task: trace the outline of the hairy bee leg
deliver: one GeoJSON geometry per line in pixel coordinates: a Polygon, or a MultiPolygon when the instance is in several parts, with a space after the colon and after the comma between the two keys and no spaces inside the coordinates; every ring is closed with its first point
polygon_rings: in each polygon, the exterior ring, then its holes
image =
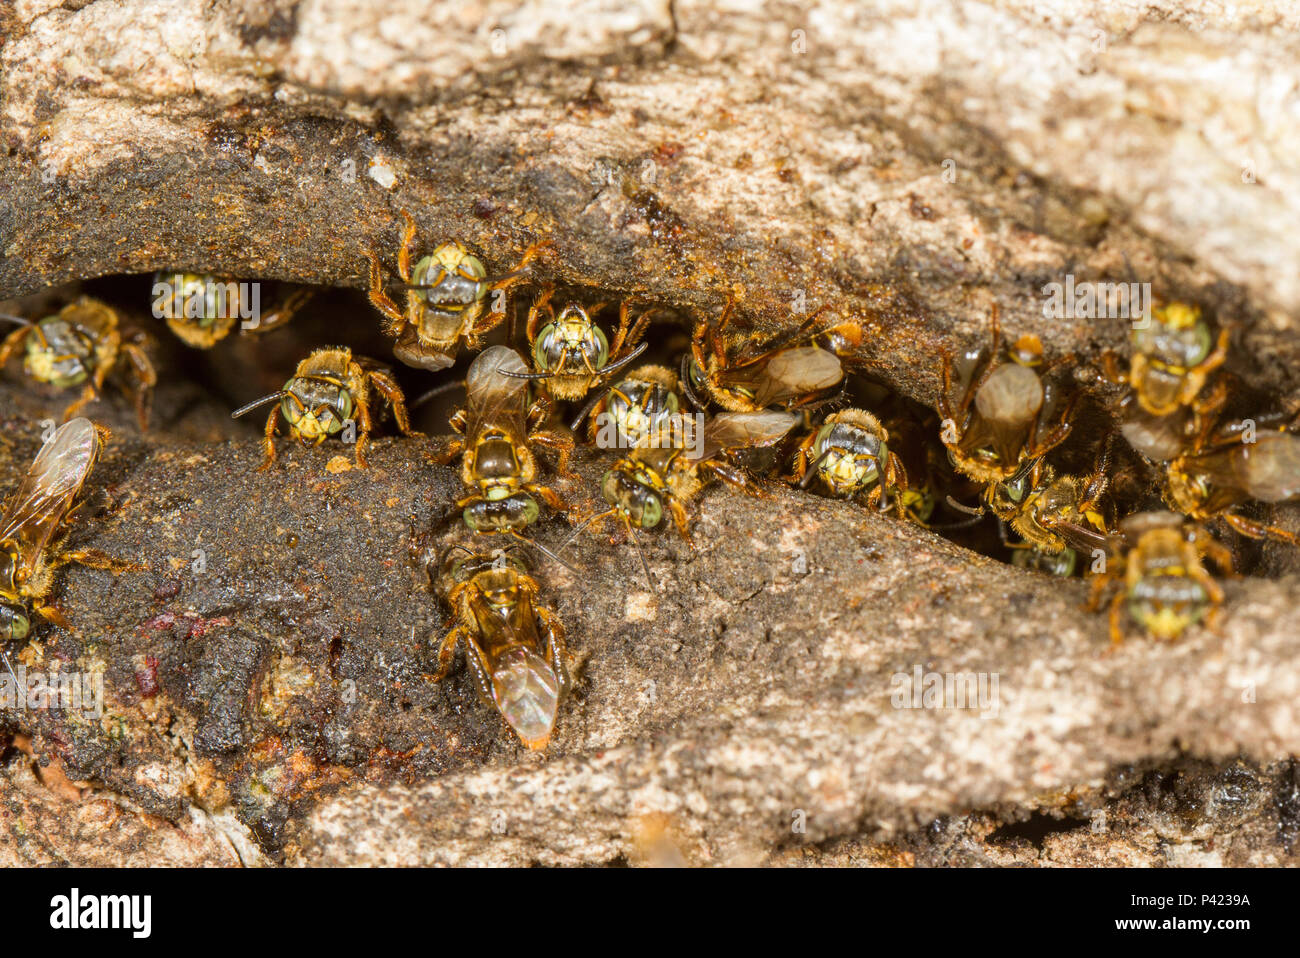
{"type": "Polygon", "coordinates": [[[1267,539],[1300,547],[1300,535],[1288,531],[1281,528],[1256,521],[1234,513],[1224,513],[1219,516],[1235,530],[1246,537],[1262,540],[1267,539]]]}
{"type": "Polygon", "coordinates": [[[694,550],[690,532],[690,521],[685,506],[674,497],[669,497],[668,502],[669,509],[677,529],[683,540],[694,550]]]}
{"type": "Polygon", "coordinates": [[[362,250],[363,254],[370,262],[368,298],[371,304],[388,320],[385,324],[385,334],[396,337],[406,325],[406,317],[384,290],[382,266],[378,255],[372,250],[362,250]]]}
{"type": "Polygon", "coordinates": [[[42,604],[38,604],[33,606],[33,611],[48,622],[66,631],[72,631],[73,627],[71,622],[67,618],[57,607],[50,605],[42,604]]]}
{"type": "Polygon", "coordinates": [[[575,481],[581,478],[577,473],[570,470],[567,466],[576,446],[573,438],[550,430],[540,430],[529,435],[528,441],[554,452],[557,458],[556,471],[562,477],[575,481]]]}
{"type": "Polygon", "coordinates": [[[530,349],[535,343],[538,329],[541,324],[539,320],[544,313],[548,317],[547,322],[554,321],[554,310],[549,301],[556,290],[552,284],[545,284],[529,309],[525,330],[530,349]]]}
{"type": "Polygon", "coordinates": [[[358,405],[357,410],[359,418],[357,439],[354,454],[355,463],[360,468],[368,468],[369,464],[365,456],[365,450],[369,444],[373,424],[368,402],[363,399],[358,405]]]}
{"type": "Polygon", "coordinates": [[[34,327],[24,325],[9,333],[0,344],[0,369],[7,365],[12,356],[23,343],[26,337],[34,327]]]}
{"type": "Polygon", "coordinates": [[[452,666],[457,648],[462,636],[462,629],[458,626],[449,630],[440,643],[436,670],[432,673],[425,673],[425,678],[433,682],[441,681],[449,672],[452,666]]]}
{"type": "Polygon", "coordinates": [[[408,284],[411,280],[410,264],[415,236],[417,229],[416,224],[408,209],[403,208],[399,214],[404,222],[398,256],[398,269],[401,279],[408,284]]]}
{"type": "Polygon", "coordinates": [[[381,370],[371,370],[368,374],[370,382],[385,398],[391,406],[400,431],[405,435],[409,436],[421,434],[411,430],[408,410],[402,390],[394,378],[386,372],[381,370]]]}
{"type": "Polygon", "coordinates": [[[562,625],[557,616],[548,609],[537,607],[534,611],[543,628],[545,643],[545,658],[555,672],[562,691],[567,690],[570,684],[568,672],[565,662],[566,654],[565,633],[562,625]]]}
{"type": "Polygon", "coordinates": [[[1193,537],[1192,541],[1199,554],[1207,558],[1217,566],[1223,574],[1235,577],[1237,573],[1232,551],[1220,543],[1207,533],[1201,533],[1193,537]]]}
{"type": "Polygon", "coordinates": [[[280,412],[279,406],[275,405],[272,409],[268,417],[264,431],[263,447],[264,451],[264,458],[259,470],[268,470],[274,462],[276,455],[275,451],[274,436],[280,412]]]}
{"type": "Polygon", "coordinates": [[[760,485],[735,466],[714,460],[704,464],[703,468],[714,475],[730,487],[760,499],[769,499],[773,498],[772,494],[763,489],[760,485]]]}
{"type": "Polygon", "coordinates": [[[1105,572],[1097,572],[1091,578],[1089,595],[1084,605],[1086,611],[1094,613],[1099,610],[1101,597],[1113,577],[1113,573],[1105,572]]]}
{"type": "Polygon", "coordinates": [[[55,568],[72,563],[99,570],[108,571],[116,575],[128,572],[146,571],[147,567],[141,563],[117,558],[96,549],[83,549],[63,552],[51,558],[49,568],[55,568]]]}
{"type": "Polygon", "coordinates": [[[533,493],[541,497],[548,507],[556,512],[568,512],[569,508],[567,503],[558,493],[546,486],[535,484],[528,484],[523,487],[525,491],[533,493]]]}

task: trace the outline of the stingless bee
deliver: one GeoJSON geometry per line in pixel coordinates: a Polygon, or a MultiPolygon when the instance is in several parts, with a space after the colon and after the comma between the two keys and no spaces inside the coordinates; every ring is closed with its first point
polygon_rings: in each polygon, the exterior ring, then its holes
{"type": "Polygon", "coordinates": [[[851,321],[830,327],[818,327],[816,312],[789,335],[760,346],[753,346],[753,337],[740,332],[729,338],[727,332],[734,308],[734,300],[729,299],[717,324],[699,321],[693,331],[690,354],[682,359],[681,387],[696,409],[705,410],[710,401],[731,412],[756,412],[775,405],[790,408],[807,405],[830,394],[844,379],[843,366],[836,352],[811,343],[820,337],[844,351],[861,343],[863,336],[861,325],[851,321]]]}
{"type": "MultiPolygon", "coordinates": [[[[588,518],[583,525],[611,516],[621,519],[632,542],[636,545],[633,528],[655,529],[669,513],[682,537],[690,544],[689,521],[685,505],[715,478],[743,491],[756,492],[750,478],[726,457],[740,450],[773,445],[785,437],[798,421],[796,415],[782,410],[751,413],[722,413],[707,421],[701,429],[687,429],[683,444],[668,447],[658,443],[636,447],[614,463],[602,478],[601,492],[611,509],[588,518]]],[[[643,553],[640,557],[648,580],[654,583],[643,553]]]]}
{"type": "Polygon", "coordinates": [[[450,424],[459,435],[436,461],[445,463],[462,454],[462,482],[472,492],[457,503],[467,526],[477,532],[516,532],[536,520],[540,509],[533,496],[539,496],[551,509],[562,510],[566,507],[559,495],[538,481],[539,468],[531,447],[536,444],[557,454],[556,472],[569,477],[568,461],[574,447],[573,436],[542,427],[549,413],[549,404],[542,398],[527,407],[528,381],[514,374],[528,371],[523,359],[513,348],[497,345],[482,351],[471,364],[466,377],[467,403],[451,417],[450,424]]]}
{"type": "Polygon", "coordinates": [[[1127,373],[1120,370],[1115,353],[1108,351],[1101,357],[1106,380],[1130,387],[1120,405],[1121,431],[1136,451],[1154,460],[1167,461],[1186,451],[1190,443],[1208,427],[1228,398],[1225,384],[1221,381],[1206,389],[1211,374],[1226,362],[1231,331],[1225,328],[1215,337],[1200,308],[1182,301],[1154,307],[1148,322],[1131,330],[1132,355],[1127,373]]]}
{"type": "Polygon", "coordinates": [[[1225,435],[1219,446],[1208,451],[1196,449],[1173,460],[1168,466],[1165,495],[1166,503],[1175,510],[1197,521],[1221,520],[1243,536],[1300,545],[1300,535],[1246,517],[1230,510],[1251,500],[1280,503],[1300,498],[1300,436],[1284,431],[1258,433],[1250,443],[1240,435],[1225,435]]]}
{"type": "Polygon", "coordinates": [[[1044,365],[1041,340],[1032,334],[1020,337],[1008,352],[1009,363],[1002,360],[998,306],[991,310],[991,349],[986,357],[982,352],[968,351],[957,366],[964,387],[956,409],[952,409],[954,363],[950,354],[944,356],[942,391],[939,397],[942,439],[957,470],[980,483],[994,483],[1014,476],[1025,462],[1038,459],[1065,440],[1072,428],[1068,418],[1073,404],[1067,404],[1058,424],[1040,436],[1041,418],[1052,413],[1056,397],[1043,377],[1051,368],[1070,359],[1065,357],[1044,365]]]}
{"type": "Polygon", "coordinates": [[[373,250],[364,252],[370,263],[369,301],[387,318],[386,332],[397,339],[393,352],[404,364],[437,372],[454,364],[455,354],[462,340],[470,350],[477,349],[481,337],[505,320],[507,310],[494,308],[485,314],[486,301],[490,292],[505,289],[522,279],[530,263],[550,243],[546,241],[530,245],[515,268],[499,278],[489,279],[484,264],[457,241],[444,242],[411,266],[416,228],[414,220],[407,210],[400,211],[405,223],[398,258],[398,273],[407,290],[405,310],[400,309],[384,291],[383,271],[379,257],[373,250]]]}
{"type": "Polygon", "coordinates": [[[1204,619],[1211,626],[1223,599],[1223,592],[1204,567],[1201,559],[1208,558],[1229,576],[1234,570],[1230,552],[1195,523],[1171,512],[1145,512],[1126,517],[1118,525],[1128,549],[1093,579],[1088,608],[1095,611],[1108,584],[1122,573],[1125,585],[1111,601],[1109,626],[1111,639],[1116,644],[1122,641],[1121,608],[1126,604],[1130,617],[1154,639],[1175,641],[1187,628],[1204,619]]]}
{"type": "Polygon", "coordinates": [[[523,373],[523,378],[545,381],[546,390],[558,400],[581,400],[591,389],[608,381],[613,374],[625,367],[646,349],[647,343],[637,344],[648,325],[652,311],[643,312],[634,325],[630,322],[628,305],[624,301],[619,308],[619,319],[612,346],[604,332],[590,317],[601,310],[599,306],[589,312],[577,303],[570,302],[556,315],[550,301],[555,289],[547,285],[529,310],[526,329],[535,371],[523,373]]]}
{"type": "Polygon", "coordinates": [[[645,364],[599,394],[575,419],[570,427],[575,433],[588,416],[588,440],[601,448],[634,448],[647,443],[670,428],[681,410],[677,376],[670,368],[645,364]]]}
{"type": "Polygon", "coordinates": [[[95,549],[65,550],[61,548],[79,493],[89,476],[109,435],[108,430],[78,417],[60,426],[38,453],[15,493],[6,501],[0,521],[0,643],[26,638],[30,630],[32,612],[63,628],[72,628],[63,614],[44,602],[53,585],[53,571],[71,562],[117,574],[142,568],[138,564],[113,558],[95,549]]]}
{"type": "Polygon", "coordinates": [[[141,430],[147,430],[153,389],[157,382],[157,373],[149,354],[150,339],[143,333],[133,332],[125,335],[118,314],[102,302],[83,296],[59,311],[36,322],[16,316],[0,317],[21,324],[0,343],[0,368],[4,367],[19,348],[25,346],[24,369],[34,380],[62,389],[82,385],[82,393],[63,413],[65,421],[98,397],[109,374],[119,369],[128,381],[126,392],[132,396],[141,430]]]}
{"type": "Polygon", "coordinates": [[[814,480],[833,497],[858,500],[884,511],[894,508],[901,517],[908,514],[907,475],[901,460],[888,446],[889,433],[874,415],[864,410],[849,408],[832,414],[800,443],[795,455],[793,480],[797,480],[801,488],[807,488],[814,480]]]}
{"type": "Polygon", "coordinates": [[[275,460],[274,435],[280,414],[287,420],[291,436],[305,444],[320,445],[327,437],[347,430],[350,423],[355,431],[355,460],[358,467],[367,468],[365,450],[373,427],[372,388],[382,395],[392,407],[399,428],[404,435],[419,435],[411,430],[404,397],[399,386],[385,367],[373,360],[353,355],[348,348],[327,348],[314,351],[297,368],[282,390],[253,401],[232,413],[233,419],[268,403],[279,402],[269,413],[265,428],[263,469],[269,468],[275,460]]]}
{"type": "Polygon", "coordinates": [[[559,701],[569,687],[563,627],[553,612],[537,604],[538,585],[521,553],[512,549],[476,554],[462,547],[463,556],[451,549],[442,563],[437,588],[453,612],[451,627],[439,644],[437,670],[427,678],[438,682],[450,672],[458,645],[465,644],[467,663],[484,701],[491,703],[527,748],[537,751],[546,747],[554,727],[559,701]]]}
{"type": "Polygon", "coordinates": [[[173,333],[188,346],[198,349],[208,349],[227,337],[237,324],[259,334],[287,324],[314,294],[314,290],[302,288],[294,290],[279,306],[265,313],[260,310],[260,284],[251,284],[209,274],[174,271],[155,273],[153,291],[153,315],[163,318],[173,333]],[[253,324],[243,326],[242,320],[254,320],[253,324]]]}

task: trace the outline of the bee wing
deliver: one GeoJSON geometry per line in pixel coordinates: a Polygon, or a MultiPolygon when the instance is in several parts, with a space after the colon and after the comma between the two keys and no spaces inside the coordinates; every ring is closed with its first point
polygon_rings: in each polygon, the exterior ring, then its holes
{"type": "Polygon", "coordinates": [[[1121,535],[1103,533],[1091,527],[1067,521],[1061,521],[1053,524],[1051,528],[1065,540],[1068,545],[1078,551],[1085,561],[1092,557],[1093,550],[1100,550],[1108,557],[1114,557],[1121,553],[1124,541],[1121,535]]]}
{"type": "Polygon", "coordinates": [[[1010,463],[1016,461],[1026,439],[1026,429],[1042,409],[1045,397],[1044,386],[1039,376],[1030,368],[1015,364],[1006,364],[997,367],[976,393],[975,406],[979,417],[966,441],[972,445],[981,445],[987,440],[1002,461],[1010,463]]]}
{"type": "Polygon", "coordinates": [[[507,373],[527,374],[528,368],[519,353],[506,346],[498,345],[487,348],[479,354],[471,364],[466,376],[467,406],[469,413],[469,427],[466,434],[473,435],[476,422],[492,418],[505,409],[516,415],[521,412],[529,381],[507,373]]]}
{"type": "Polygon", "coordinates": [[[1300,437],[1286,433],[1260,435],[1256,443],[1243,443],[1237,450],[1233,462],[1238,478],[1238,485],[1252,497],[1265,502],[1283,502],[1300,496],[1300,437]]]}
{"type": "Polygon", "coordinates": [[[779,352],[767,363],[755,394],[757,406],[767,406],[834,387],[843,380],[843,369],[840,360],[834,353],[816,346],[790,348],[779,352]]]}
{"type": "Polygon", "coordinates": [[[34,566],[71,508],[76,496],[92,469],[99,455],[100,443],[93,424],[85,418],[77,418],[61,426],[39,452],[15,494],[7,504],[0,522],[0,541],[11,540],[17,544],[21,563],[26,569],[34,566]]]}
{"type": "Polygon", "coordinates": [[[703,432],[702,450],[699,456],[690,457],[703,459],[711,457],[723,449],[756,447],[770,445],[784,437],[798,423],[798,416],[782,411],[766,411],[754,413],[722,413],[707,422],[703,432]]]}

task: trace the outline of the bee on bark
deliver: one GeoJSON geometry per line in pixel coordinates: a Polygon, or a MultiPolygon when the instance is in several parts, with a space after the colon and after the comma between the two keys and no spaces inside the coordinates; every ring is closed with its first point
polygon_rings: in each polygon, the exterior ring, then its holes
{"type": "Polygon", "coordinates": [[[404,435],[413,435],[402,391],[387,369],[373,360],[354,355],[347,348],[328,348],[315,351],[299,365],[282,390],[253,401],[232,413],[232,419],[269,403],[277,403],[268,416],[265,429],[263,470],[269,468],[275,460],[274,434],[281,414],[288,424],[290,435],[304,444],[319,445],[328,437],[343,432],[350,442],[349,429],[355,437],[355,460],[358,467],[367,468],[365,452],[374,423],[372,388],[391,405],[399,428],[404,435]]]}
{"type": "Polygon", "coordinates": [[[757,346],[751,334],[727,332],[734,310],[734,301],[729,299],[717,324],[701,321],[694,326],[690,354],[682,358],[681,387],[695,408],[705,410],[711,402],[731,412],[756,412],[775,406],[794,408],[810,405],[833,394],[844,378],[843,366],[836,350],[845,351],[860,344],[864,335],[860,325],[850,321],[830,327],[819,326],[816,312],[790,334],[757,346]],[[829,349],[815,343],[819,338],[834,348],[829,349]]]}
{"type": "Polygon", "coordinates": [[[505,346],[492,346],[482,352],[471,365],[466,376],[467,404],[453,415],[449,423],[459,435],[436,461],[445,463],[462,454],[462,482],[471,493],[457,503],[467,526],[477,532],[517,532],[537,519],[540,509],[534,496],[541,498],[550,508],[561,511],[567,508],[559,495],[538,481],[539,469],[533,446],[549,449],[557,455],[556,472],[569,477],[568,462],[574,446],[573,436],[543,426],[549,415],[549,404],[543,398],[527,406],[528,383],[513,373],[526,372],[527,366],[516,351],[505,346]]]}
{"type": "MultiPolygon", "coordinates": [[[[785,437],[798,421],[796,415],[781,410],[752,413],[723,413],[707,421],[702,427],[686,427],[675,445],[663,446],[664,433],[655,444],[636,447],[614,463],[602,478],[601,491],[610,508],[587,519],[583,525],[610,517],[621,520],[631,541],[636,545],[634,527],[645,530],[656,528],[669,513],[683,539],[690,543],[687,503],[716,478],[738,490],[759,494],[752,480],[728,457],[742,450],[773,445],[785,437]]],[[[644,554],[639,555],[649,583],[654,584],[644,554]]],[[[692,419],[683,417],[682,423],[695,423],[692,419]]]]}
{"type": "Polygon", "coordinates": [[[0,519],[0,643],[28,638],[33,613],[62,628],[71,629],[69,621],[55,608],[45,603],[53,585],[53,572],[71,562],[117,574],[142,568],[137,564],[113,558],[94,549],[67,550],[62,547],[81,490],[87,480],[110,433],[82,417],[61,425],[41,448],[15,493],[6,500],[0,519]]]}
{"type": "Polygon", "coordinates": [[[237,324],[249,331],[260,334],[287,324],[315,293],[306,287],[294,290],[279,305],[267,312],[261,311],[259,283],[248,283],[208,274],[174,271],[155,273],[153,291],[153,314],[165,320],[170,330],[187,346],[198,349],[209,349],[228,336],[237,324]]]}
{"type": "Polygon", "coordinates": [[[584,420],[588,420],[588,440],[601,448],[631,449],[650,442],[661,433],[669,429],[681,412],[682,405],[678,390],[678,378],[672,370],[658,365],[646,365],[637,368],[624,378],[601,392],[575,419],[569,428],[576,433],[584,420]]]}
{"type": "Polygon", "coordinates": [[[874,415],[864,410],[849,408],[832,414],[800,443],[795,454],[793,479],[804,489],[814,483],[832,497],[856,500],[885,512],[893,508],[900,517],[910,517],[920,522],[922,518],[909,512],[909,507],[923,507],[924,499],[909,498],[907,474],[900,457],[889,449],[889,433],[874,415]]]}
{"type": "Polygon", "coordinates": [[[438,576],[439,592],[452,611],[451,627],[440,642],[436,672],[427,677],[438,682],[450,672],[458,646],[464,644],[467,664],[484,701],[492,704],[527,749],[544,750],[552,734],[560,701],[570,684],[565,662],[564,629],[554,613],[536,603],[539,587],[522,554],[514,549],[475,553],[463,548],[449,551],[438,576]]]}
{"type": "Polygon", "coordinates": [[[0,368],[4,367],[20,348],[25,348],[24,369],[35,381],[61,389],[82,386],[81,395],[64,411],[63,420],[69,420],[84,406],[98,398],[109,375],[118,371],[125,384],[125,391],[132,398],[141,430],[147,429],[157,373],[150,355],[151,340],[140,331],[125,332],[117,312],[95,299],[83,297],[54,314],[35,322],[16,316],[0,317],[21,324],[0,343],[0,368]]]}
{"type": "Polygon", "coordinates": [[[1069,419],[1073,403],[1067,404],[1057,424],[1043,432],[1043,418],[1051,415],[1057,399],[1044,377],[1051,368],[1068,360],[1067,356],[1045,365],[1041,341],[1034,335],[1021,336],[1010,349],[1005,360],[1001,354],[1001,332],[996,305],[991,312],[991,350],[987,353],[967,352],[956,365],[949,354],[943,360],[943,384],[939,399],[941,437],[957,470],[980,483],[995,483],[1015,476],[1025,462],[1038,459],[1065,440],[1072,428],[1069,419]],[[953,388],[954,365],[958,372],[962,391],[958,397],[953,388]]]}
{"type": "Polygon", "coordinates": [[[1169,461],[1186,451],[1214,420],[1228,398],[1226,383],[1220,380],[1207,388],[1212,375],[1227,359],[1230,331],[1225,328],[1216,335],[1199,307],[1180,301],[1153,307],[1149,321],[1134,327],[1131,334],[1132,354],[1127,372],[1121,371],[1116,355],[1109,351],[1102,356],[1104,375],[1108,381],[1130,387],[1120,406],[1121,432],[1137,452],[1156,461],[1169,461]]]}
{"type": "Polygon", "coordinates": [[[442,243],[412,265],[416,226],[408,210],[401,211],[405,224],[398,256],[398,273],[406,289],[406,309],[399,308],[385,292],[383,270],[378,254],[371,250],[365,253],[370,263],[369,301],[387,318],[386,332],[397,339],[393,354],[406,365],[437,372],[452,365],[462,341],[470,351],[478,348],[481,338],[506,318],[505,308],[487,310],[489,294],[509,287],[524,278],[529,265],[550,242],[539,242],[528,247],[518,264],[506,274],[490,280],[483,262],[455,240],[442,243]]]}
{"type": "Polygon", "coordinates": [[[612,345],[605,333],[591,318],[602,308],[598,305],[589,312],[577,303],[570,302],[556,315],[550,301],[555,289],[545,287],[529,310],[526,329],[534,370],[517,375],[526,379],[543,381],[548,393],[559,400],[580,400],[592,389],[605,383],[644,351],[647,344],[638,342],[646,330],[652,313],[643,313],[634,324],[630,320],[628,303],[624,302],[619,305],[619,319],[612,345]]]}
{"type": "Polygon", "coordinates": [[[1118,524],[1127,549],[1093,578],[1088,607],[1095,612],[1106,588],[1116,577],[1123,576],[1123,588],[1115,594],[1110,606],[1109,626],[1112,643],[1122,642],[1121,613],[1126,607],[1130,618],[1153,639],[1175,641],[1191,626],[1202,621],[1212,626],[1224,593],[1203,565],[1206,557],[1225,574],[1234,574],[1231,553],[1196,523],[1170,512],[1145,512],[1126,517],[1118,524]]]}
{"type": "Polygon", "coordinates": [[[1284,431],[1269,431],[1255,434],[1253,442],[1245,440],[1245,434],[1229,432],[1207,450],[1197,449],[1176,458],[1167,467],[1165,502],[1174,510],[1200,522],[1220,520],[1242,535],[1256,539],[1268,539],[1300,546],[1300,536],[1277,527],[1256,521],[1234,511],[1236,507],[1252,500],[1275,504],[1300,499],[1300,436],[1284,431]]]}

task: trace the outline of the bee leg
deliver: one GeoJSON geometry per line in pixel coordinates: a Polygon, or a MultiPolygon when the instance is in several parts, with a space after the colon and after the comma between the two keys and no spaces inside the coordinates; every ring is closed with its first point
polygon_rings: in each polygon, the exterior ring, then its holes
{"type": "Polygon", "coordinates": [[[563,513],[569,510],[567,502],[553,490],[546,486],[535,484],[529,484],[523,487],[526,491],[540,496],[550,509],[556,512],[563,513]]]}
{"type": "Polygon", "coordinates": [[[554,321],[554,311],[549,301],[554,293],[554,286],[550,284],[545,284],[529,310],[526,325],[526,334],[530,347],[535,343],[538,329],[542,325],[539,321],[544,314],[548,317],[547,322],[554,321]]]}
{"type": "Polygon", "coordinates": [[[565,636],[562,624],[550,610],[538,607],[534,611],[543,628],[545,643],[545,658],[555,672],[562,692],[569,687],[570,681],[565,662],[566,653],[565,636]]]}
{"type": "Polygon", "coordinates": [[[1112,646],[1119,646],[1124,639],[1120,625],[1120,617],[1124,595],[1124,591],[1119,591],[1110,604],[1109,617],[1109,630],[1112,646]]]}
{"type": "Polygon", "coordinates": [[[1192,541],[1199,554],[1207,558],[1217,566],[1224,574],[1235,577],[1237,575],[1232,551],[1220,543],[1207,533],[1199,532],[1193,535],[1192,541]]]}
{"type": "Polygon", "coordinates": [[[417,229],[415,221],[407,209],[402,209],[399,214],[404,222],[398,257],[398,269],[401,279],[405,282],[409,283],[411,279],[410,264],[412,254],[414,239],[417,229]]]}
{"type": "Polygon", "coordinates": [[[564,478],[577,481],[581,477],[568,468],[569,460],[575,448],[575,442],[573,438],[551,430],[541,430],[531,434],[528,439],[530,443],[534,443],[555,453],[557,459],[556,464],[556,472],[564,478]]]}
{"type": "Polygon", "coordinates": [[[363,401],[358,404],[357,410],[359,418],[357,439],[354,454],[355,463],[360,468],[368,468],[368,463],[365,456],[365,450],[369,444],[373,424],[368,402],[363,401]]]}
{"type": "Polygon", "coordinates": [[[403,434],[409,436],[421,434],[411,431],[409,415],[404,396],[399,385],[391,375],[381,370],[371,370],[368,374],[371,384],[382,394],[392,407],[398,427],[403,434]]]}
{"type": "Polygon", "coordinates": [[[1101,596],[1112,578],[1112,573],[1101,572],[1093,575],[1091,579],[1089,595],[1083,607],[1087,612],[1095,612],[1099,610],[1101,596]]]}
{"type": "Polygon", "coordinates": [[[66,631],[72,631],[73,627],[71,623],[63,613],[56,607],[42,604],[34,606],[34,611],[48,622],[66,631]]]}
{"type": "Polygon", "coordinates": [[[434,682],[441,681],[449,672],[454,661],[456,650],[462,636],[462,630],[458,627],[454,627],[447,632],[440,643],[436,670],[432,673],[425,673],[424,677],[428,680],[434,682]]]}
{"type": "Polygon", "coordinates": [[[9,333],[0,344],[0,369],[5,366],[16,351],[23,343],[26,337],[34,327],[25,325],[9,333]]]}
{"type": "Polygon", "coordinates": [[[1102,373],[1105,380],[1114,385],[1127,385],[1129,376],[1120,369],[1118,354],[1108,348],[1101,356],[1102,373]]]}
{"type": "Polygon", "coordinates": [[[693,544],[690,533],[690,520],[685,506],[674,497],[668,497],[668,503],[669,509],[675,524],[682,538],[693,549],[693,544]]]}
{"type": "Polygon", "coordinates": [[[147,567],[140,563],[116,558],[96,549],[83,549],[59,553],[50,560],[50,568],[56,568],[72,562],[86,567],[110,572],[115,575],[130,572],[146,571],[147,567]]]}
{"type": "Polygon", "coordinates": [[[289,295],[279,306],[258,318],[257,325],[249,330],[259,334],[264,333],[284,325],[291,321],[294,316],[314,295],[314,289],[297,289],[289,295]]]}
{"type": "Polygon", "coordinates": [[[80,396],[66,408],[63,414],[63,422],[69,421],[80,410],[85,406],[96,399],[98,395],[97,389],[93,382],[88,382],[85,386],[80,396]]]}
{"type": "Polygon", "coordinates": [[[1256,521],[1234,513],[1223,513],[1220,517],[1228,523],[1234,530],[1247,537],[1260,540],[1267,539],[1300,547],[1300,535],[1288,531],[1281,528],[1256,521]]]}
{"type": "Polygon", "coordinates": [[[455,460],[463,451],[465,447],[464,439],[454,437],[441,452],[433,454],[426,454],[425,458],[428,462],[439,465],[446,465],[455,460]]]}
{"type": "Polygon", "coordinates": [[[769,499],[773,498],[772,494],[763,489],[757,482],[749,477],[740,469],[730,464],[714,460],[704,464],[703,468],[717,477],[730,487],[760,499],[769,499]]]}
{"type": "Polygon", "coordinates": [[[274,435],[280,411],[278,406],[272,408],[266,423],[263,442],[264,456],[260,470],[269,469],[275,460],[275,452],[274,435]]]}
{"type": "Polygon", "coordinates": [[[147,431],[153,390],[157,383],[157,372],[145,350],[136,343],[127,343],[122,348],[122,354],[129,363],[130,374],[136,385],[133,391],[137,416],[141,432],[147,431]]]}
{"type": "Polygon", "coordinates": [[[370,263],[368,298],[371,304],[389,320],[385,325],[385,334],[396,337],[406,325],[407,319],[405,315],[385,292],[382,268],[378,255],[372,250],[363,250],[363,254],[369,259],[370,263]]]}

